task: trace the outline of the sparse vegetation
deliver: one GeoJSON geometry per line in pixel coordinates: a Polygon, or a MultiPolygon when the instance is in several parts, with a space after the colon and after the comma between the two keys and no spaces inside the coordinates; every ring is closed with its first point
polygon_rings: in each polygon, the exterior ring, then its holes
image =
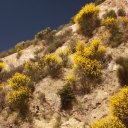
{"type": "Polygon", "coordinates": [[[53,42],[53,39],[56,31],[55,31],[48,27],[48,28],[45,29],[40,32],[38,32],[35,36],[36,39],[39,40],[43,40],[47,41],[47,44],[49,44],[53,42]]]}
{"type": "Polygon", "coordinates": [[[17,53],[17,57],[16,55],[17,59],[20,59],[21,55],[23,54],[21,53],[23,52],[19,51],[17,53]]]}

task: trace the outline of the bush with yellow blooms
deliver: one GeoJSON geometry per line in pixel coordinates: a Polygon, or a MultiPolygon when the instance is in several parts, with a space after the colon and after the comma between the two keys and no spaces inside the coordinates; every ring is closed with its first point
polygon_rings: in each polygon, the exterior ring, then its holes
{"type": "Polygon", "coordinates": [[[3,62],[0,62],[0,72],[4,69],[5,65],[3,62]]]}
{"type": "Polygon", "coordinates": [[[92,128],[126,128],[125,125],[121,122],[122,121],[117,118],[118,117],[112,116],[109,116],[102,118],[95,122],[89,127],[92,128]]]}
{"type": "Polygon", "coordinates": [[[27,104],[28,106],[28,101],[32,94],[32,89],[30,85],[31,85],[31,81],[29,77],[23,74],[17,73],[11,78],[10,77],[8,84],[10,85],[8,85],[10,89],[8,93],[7,94],[7,100],[9,104],[12,108],[20,110],[20,112],[23,112],[26,108],[27,104]]]}
{"type": "Polygon", "coordinates": [[[120,30],[119,23],[118,24],[118,19],[110,17],[108,17],[102,20],[102,24],[107,27],[111,34],[111,37],[109,39],[109,43],[112,47],[116,47],[121,44],[121,43],[123,40],[123,34],[120,30]]]}
{"type": "Polygon", "coordinates": [[[83,33],[84,33],[88,36],[92,36],[92,33],[94,29],[98,26],[99,22],[98,14],[99,10],[97,6],[93,3],[92,3],[85,5],[76,15],[74,18],[74,22],[78,24],[83,33]]]}
{"type": "Polygon", "coordinates": [[[8,84],[9,82],[9,87],[13,89],[17,89],[21,87],[21,86],[25,86],[29,87],[31,84],[31,79],[27,76],[23,74],[17,73],[15,73],[13,77],[9,79],[8,84]]]}
{"type": "Polygon", "coordinates": [[[127,100],[128,96],[128,87],[125,87],[118,92],[118,93],[111,97],[110,102],[110,113],[115,116],[116,116],[123,121],[124,121],[128,122],[128,117],[127,119],[128,115],[128,98],[127,100]]]}
{"type": "Polygon", "coordinates": [[[63,66],[62,60],[57,54],[51,53],[52,54],[47,54],[44,59],[44,62],[46,66],[48,72],[52,77],[56,77],[60,72],[61,70],[62,72],[61,68],[62,70],[62,64],[63,66]]]}

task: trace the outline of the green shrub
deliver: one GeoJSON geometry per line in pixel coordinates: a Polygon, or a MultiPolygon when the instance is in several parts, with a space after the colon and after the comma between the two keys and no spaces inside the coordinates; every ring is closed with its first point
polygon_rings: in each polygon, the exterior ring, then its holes
{"type": "Polygon", "coordinates": [[[17,43],[15,46],[16,51],[18,52],[24,49],[25,45],[25,44],[24,40],[23,42],[17,43]]]}
{"type": "Polygon", "coordinates": [[[95,28],[99,25],[99,21],[98,14],[99,10],[94,3],[92,3],[85,5],[78,13],[74,18],[74,22],[78,24],[81,30],[85,35],[86,33],[86,36],[92,36],[92,33],[95,28]]]}
{"type": "Polygon", "coordinates": [[[121,89],[118,93],[111,97],[110,102],[110,110],[111,114],[117,117],[125,123],[125,121],[128,125],[127,121],[128,123],[128,98],[127,100],[128,96],[128,87],[124,87],[126,88],[121,89]]]}
{"type": "Polygon", "coordinates": [[[117,18],[117,16],[114,10],[112,10],[108,11],[105,15],[104,13],[104,18],[110,17],[113,18],[117,18]]]}
{"type": "Polygon", "coordinates": [[[117,75],[119,79],[120,84],[123,85],[128,85],[128,58],[124,57],[120,57],[116,59],[116,63],[120,65],[120,66],[117,71],[117,75]]]}
{"type": "Polygon", "coordinates": [[[61,102],[61,108],[63,109],[67,109],[72,106],[72,102],[75,100],[75,96],[71,87],[67,85],[66,84],[63,88],[58,91],[59,96],[60,94],[61,102]]]}
{"type": "Polygon", "coordinates": [[[48,72],[52,77],[55,77],[59,75],[62,70],[62,60],[58,55],[54,54],[47,54],[44,59],[45,64],[48,72]]]}
{"type": "Polygon", "coordinates": [[[119,8],[117,12],[118,16],[126,16],[126,13],[124,9],[122,8],[120,8],[120,10],[119,8]]]}
{"type": "Polygon", "coordinates": [[[50,29],[49,27],[45,29],[40,32],[38,32],[35,36],[36,39],[42,41],[40,40],[45,40],[48,44],[52,42],[53,42],[53,38],[54,38],[55,31],[51,30],[51,27],[50,29]]]}
{"type": "Polygon", "coordinates": [[[117,117],[113,116],[107,116],[107,117],[99,119],[98,121],[94,122],[91,126],[91,128],[127,128],[125,126],[117,117]]]}
{"type": "Polygon", "coordinates": [[[18,51],[16,57],[17,59],[21,59],[20,58],[22,54],[22,52],[20,51],[18,51]]]}

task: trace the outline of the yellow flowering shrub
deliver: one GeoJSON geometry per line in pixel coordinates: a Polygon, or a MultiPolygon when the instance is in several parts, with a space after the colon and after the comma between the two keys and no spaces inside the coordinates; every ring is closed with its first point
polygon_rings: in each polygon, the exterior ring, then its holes
{"type": "Polygon", "coordinates": [[[110,111],[112,115],[116,116],[122,120],[124,120],[128,121],[128,117],[127,119],[128,115],[128,87],[124,87],[126,88],[121,89],[118,93],[111,97],[110,102],[110,111]]]}
{"type": "Polygon", "coordinates": [[[65,83],[67,84],[70,84],[71,85],[75,83],[76,79],[75,75],[73,74],[68,75],[65,79],[65,83]]]}
{"type": "Polygon", "coordinates": [[[32,89],[30,85],[31,81],[29,77],[25,75],[18,73],[16,73],[13,77],[9,79],[8,84],[10,85],[8,85],[10,89],[8,93],[7,91],[7,97],[6,97],[9,104],[9,105],[15,109],[16,108],[20,110],[20,111],[25,110],[24,106],[25,108],[27,104],[29,99],[30,98],[32,93],[32,89]]]}
{"type": "Polygon", "coordinates": [[[101,60],[104,56],[107,50],[105,46],[103,45],[102,44],[100,39],[96,38],[94,39],[90,42],[90,46],[85,48],[84,51],[83,55],[86,57],[91,58],[89,59],[94,59],[101,60]]]}
{"type": "Polygon", "coordinates": [[[4,89],[4,87],[1,83],[0,86],[0,91],[4,89]]]}
{"type": "Polygon", "coordinates": [[[111,37],[109,39],[109,43],[112,47],[116,47],[122,43],[124,36],[123,38],[123,34],[120,30],[118,19],[113,18],[109,17],[107,17],[107,18],[102,20],[102,24],[107,27],[111,34],[111,37]]]}
{"type": "Polygon", "coordinates": [[[53,76],[55,76],[59,73],[62,68],[62,60],[58,55],[54,54],[47,54],[44,59],[45,64],[49,73],[53,76]]]}
{"type": "Polygon", "coordinates": [[[76,15],[74,18],[74,22],[78,24],[83,32],[87,35],[90,36],[92,35],[92,31],[95,29],[98,24],[98,19],[99,21],[98,16],[98,14],[99,10],[94,3],[90,3],[90,4],[85,5],[76,15]]]}
{"type": "Polygon", "coordinates": [[[80,53],[84,51],[85,45],[85,43],[80,41],[78,41],[76,45],[76,49],[75,47],[76,51],[76,52],[80,52],[80,53]]]}
{"type": "Polygon", "coordinates": [[[116,18],[108,17],[102,20],[102,24],[106,26],[111,29],[112,29],[116,27],[117,27],[117,19],[116,18]]]}
{"type": "Polygon", "coordinates": [[[0,71],[2,71],[3,70],[5,66],[3,62],[0,62],[0,71]]]}
{"type": "Polygon", "coordinates": [[[21,87],[17,90],[15,90],[11,92],[8,93],[7,96],[8,103],[14,107],[19,107],[23,105],[21,104],[25,104],[28,100],[31,95],[31,92],[29,88],[27,87],[22,87],[24,86],[21,87]]]}
{"type": "Polygon", "coordinates": [[[92,60],[88,58],[83,57],[78,55],[75,55],[74,58],[74,69],[78,71],[83,75],[89,77],[99,77],[101,74],[102,66],[100,62],[96,60],[92,60]]]}
{"type": "Polygon", "coordinates": [[[99,119],[99,120],[93,123],[90,127],[93,128],[127,128],[125,126],[117,117],[113,116],[107,116],[107,117],[99,119]]]}
{"type": "Polygon", "coordinates": [[[81,53],[78,49],[77,51],[74,55],[73,60],[74,65],[73,68],[84,76],[91,77],[99,77],[101,75],[102,65],[100,61],[102,60],[106,52],[106,47],[102,45],[101,40],[97,38],[96,38],[91,41],[89,46],[82,48],[81,53]]]}
{"type": "Polygon", "coordinates": [[[31,82],[30,78],[27,76],[23,74],[17,73],[15,73],[13,77],[9,79],[9,83],[8,81],[9,85],[9,87],[15,89],[17,89],[21,87],[22,86],[30,86],[31,82]]]}

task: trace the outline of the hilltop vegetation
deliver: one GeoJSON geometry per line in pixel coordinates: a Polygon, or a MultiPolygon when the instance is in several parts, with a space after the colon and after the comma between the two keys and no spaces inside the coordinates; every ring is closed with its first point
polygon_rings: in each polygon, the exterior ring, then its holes
{"type": "MultiPolygon", "coordinates": [[[[9,127],[28,128],[26,127],[39,128],[84,128],[88,127],[93,128],[128,128],[128,101],[127,97],[128,93],[128,45],[127,41],[128,25],[128,19],[125,8],[118,8],[115,10],[111,7],[103,14],[101,7],[106,4],[109,0],[96,0],[96,2],[87,4],[75,15],[70,23],[56,30],[52,30],[48,28],[37,33],[33,40],[19,43],[12,49],[0,54],[1,59],[0,64],[0,113],[1,128],[9,127]]],[[[115,0],[110,3],[113,4],[115,0]]]]}

